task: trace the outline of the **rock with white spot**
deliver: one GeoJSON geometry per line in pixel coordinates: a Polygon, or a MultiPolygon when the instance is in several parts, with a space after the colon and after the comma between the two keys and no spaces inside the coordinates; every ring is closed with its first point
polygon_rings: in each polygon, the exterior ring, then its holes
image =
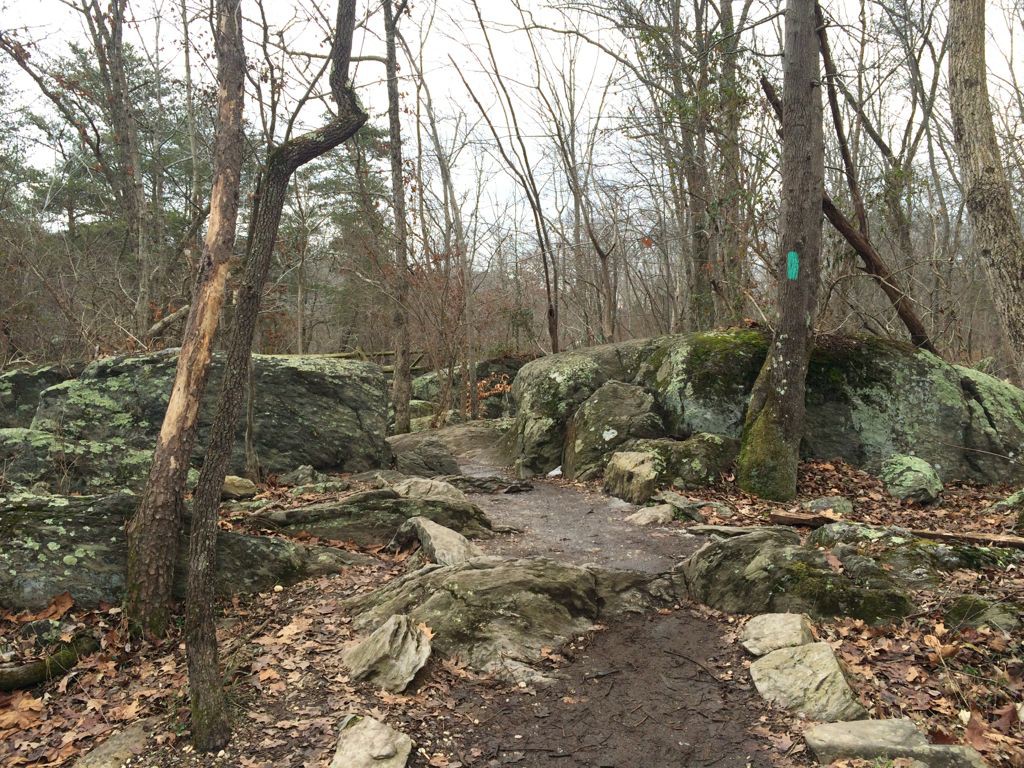
{"type": "Polygon", "coordinates": [[[802,614],[792,613],[771,613],[752,617],[744,627],[739,638],[740,644],[750,653],[756,656],[762,656],[778,649],[804,645],[815,642],[808,618],[802,614]]]}
{"type": "Polygon", "coordinates": [[[750,672],[756,688],[763,698],[789,711],[812,720],[830,722],[863,718],[867,713],[855,697],[831,648],[827,643],[818,642],[800,646],[775,650],[751,663],[750,672]]]}
{"type": "Polygon", "coordinates": [[[427,634],[404,615],[394,615],[369,636],[344,656],[345,664],[349,667],[353,681],[368,680],[391,692],[403,692],[429,658],[431,651],[431,641],[427,634]]]}
{"type": "Polygon", "coordinates": [[[349,715],[342,721],[341,730],[334,757],[328,768],[402,768],[406,765],[414,743],[408,736],[373,718],[349,715]]]}

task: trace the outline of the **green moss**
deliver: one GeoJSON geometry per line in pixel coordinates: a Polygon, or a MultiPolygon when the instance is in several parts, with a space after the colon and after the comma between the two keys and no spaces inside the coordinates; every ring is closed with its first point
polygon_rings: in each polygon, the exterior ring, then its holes
{"type": "Polygon", "coordinates": [[[891,620],[911,614],[915,608],[904,592],[894,589],[875,589],[861,586],[841,576],[800,561],[794,561],[783,566],[779,582],[785,594],[784,603],[803,604],[819,616],[846,616],[859,619],[873,624],[891,620]]]}
{"type": "Polygon", "coordinates": [[[772,417],[769,405],[760,413],[744,436],[737,465],[737,478],[741,489],[762,498],[779,501],[787,501],[795,498],[798,462],[798,455],[788,444],[781,428],[772,417]]]}
{"type": "Polygon", "coordinates": [[[688,338],[688,351],[683,361],[681,378],[690,384],[696,396],[706,399],[730,399],[735,397],[737,389],[749,392],[763,364],[768,348],[767,336],[760,331],[749,329],[733,329],[727,331],[698,333],[688,338]]]}

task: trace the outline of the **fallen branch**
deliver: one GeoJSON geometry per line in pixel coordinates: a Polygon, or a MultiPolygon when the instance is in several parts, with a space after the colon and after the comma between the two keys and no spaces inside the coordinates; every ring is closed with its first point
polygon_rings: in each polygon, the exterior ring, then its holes
{"type": "MultiPolygon", "coordinates": [[[[939,531],[927,529],[906,529],[910,534],[919,538],[970,544],[980,546],[989,546],[1011,548],[1024,550],[1024,537],[1002,534],[939,531]]],[[[772,524],[801,527],[818,528],[828,524],[843,521],[838,518],[819,513],[811,514],[792,511],[788,512],[771,512],[769,518],[772,524]]]]}
{"type": "Polygon", "coordinates": [[[11,691],[30,687],[62,675],[76,666],[80,658],[98,650],[99,645],[95,638],[90,635],[79,635],[69,642],[62,644],[59,650],[43,658],[25,663],[15,662],[0,664],[0,691],[11,691]]]}

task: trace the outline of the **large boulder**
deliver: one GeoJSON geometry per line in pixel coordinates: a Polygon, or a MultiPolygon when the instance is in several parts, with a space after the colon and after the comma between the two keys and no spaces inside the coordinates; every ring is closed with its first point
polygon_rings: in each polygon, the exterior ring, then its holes
{"type": "MultiPolygon", "coordinates": [[[[102,602],[118,603],[123,593],[127,554],[124,526],[138,504],[138,497],[126,492],[107,496],[39,496],[28,494],[0,497],[0,606],[17,610],[44,608],[52,596],[68,590],[79,606],[93,607],[102,602]]],[[[353,562],[368,562],[369,558],[326,547],[309,547],[283,539],[221,531],[218,536],[218,589],[222,594],[259,591],[316,575],[337,572],[353,562]]],[[[181,537],[175,588],[177,596],[184,597],[185,559],[188,547],[187,529],[181,537]]]]}
{"type": "Polygon", "coordinates": [[[605,490],[610,494],[634,503],[642,503],[650,499],[659,488],[670,485],[686,489],[707,487],[718,482],[722,474],[734,464],[739,448],[739,441],[733,438],[700,432],[687,440],[675,440],[666,438],[632,440],[625,446],[626,450],[612,454],[605,469],[605,490]]]}
{"type": "Polygon", "coordinates": [[[374,630],[396,614],[406,614],[413,625],[425,624],[432,632],[433,651],[443,657],[458,659],[476,672],[494,674],[505,679],[544,679],[530,664],[541,660],[546,649],[558,647],[574,636],[590,630],[602,617],[624,611],[647,609],[652,603],[648,590],[650,577],[632,573],[609,572],[585,566],[574,566],[540,558],[520,559],[481,557],[453,566],[430,565],[394,580],[376,590],[347,601],[356,630],[374,630]]]}
{"type": "Polygon", "coordinates": [[[600,387],[583,403],[569,422],[562,465],[564,476],[569,479],[588,479],[601,474],[610,455],[621,445],[634,438],[654,438],[664,433],[662,418],[657,414],[654,397],[642,387],[611,380],[600,387]]]}
{"type": "MultiPolygon", "coordinates": [[[[1024,465],[1014,459],[1024,445],[1024,391],[984,373],[949,364],[929,353],[898,342],[866,337],[820,337],[812,354],[807,378],[807,428],[801,448],[806,458],[841,459],[876,472],[890,455],[913,452],[934,467],[942,481],[963,480],[990,482],[1024,481],[1024,465]]],[[[538,359],[522,368],[511,389],[519,409],[513,432],[516,460],[523,473],[545,473],[561,464],[571,420],[582,403],[609,380],[641,385],[653,394],[664,418],[666,437],[686,438],[700,431],[739,438],[749,396],[768,349],[767,336],[756,328],[670,336],[569,352],[538,359]]]]}
{"type": "Polygon", "coordinates": [[[73,369],[60,365],[49,365],[30,368],[18,368],[0,374],[0,428],[19,427],[29,427],[35,414],[41,393],[46,389],[70,378],[75,375],[73,369]]]}
{"type": "MultiPolygon", "coordinates": [[[[319,469],[357,471],[386,465],[390,458],[384,439],[386,427],[385,382],[380,368],[371,364],[322,356],[254,356],[253,361],[255,393],[254,414],[254,444],[262,467],[269,472],[285,472],[305,463],[319,469]]],[[[120,475],[131,474],[136,486],[146,475],[135,452],[151,453],[162,422],[177,363],[176,349],[150,354],[103,359],[88,366],[78,378],[66,380],[43,391],[30,427],[34,433],[51,435],[64,452],[77,456],[113,453],[126,456],[130,465],[120,475]]],[[[217,397],[207,396],[201,409],[193,462],[202,461],[217,397]]],[[[207,392],[216,394],[223,369],[223,358],[215,355],[207,392]]],[[[238,472],[245,466],[241,438],[244,425],[240,419],[232,469],[238,472]]],[[[105,478],[88,484],[95,488],[105,484],[105,478]]],[[[111,485],[122,484],[120,476],[111,485]]]]}

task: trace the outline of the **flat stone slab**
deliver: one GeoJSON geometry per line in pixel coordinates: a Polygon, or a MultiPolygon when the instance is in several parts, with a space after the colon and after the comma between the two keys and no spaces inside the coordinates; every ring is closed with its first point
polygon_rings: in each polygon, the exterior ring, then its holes
{"type": "Polygon", "coordinates": [[[335,754],[329,768],[402,768],[406,765],[414,743],[408,736],[373,718],[348,715],[342,722],[340,734],[335,754]]]}
{"type": "Polygon", "coordinates": [[[751,676],[758,691],[765,699],[783,708],[812,720],[827,722],[862,719],[867,715],[866,711],[856,699],[831,648],[827,643],[820,642],[773,651],[753,662],[750,668],[751,676]]]}
{"type": "Polygon", "coordinates": [[[806,743],[821,764],[826,766],[837,760],[858,759],[866,760],[908,758],[931,768],[983,768],[987,765],[980,754],[970,747],[937,745],[931,744],[910,719],[888,719],[827,723],[811,727],[803,734],[806,743]]]}
{"type": "Polygon", "coordinates": [[[815,642],[809,620],[803,614],[791,613],[771,613],[752,617],[744,627],[739,639],[743,648],[755,656],[762,656],[778,649],[804,645],[815,642]]]}
{"type": "Polygon", "coordinates": [[[369,680],[391,692],[403,692],[429,658],[431,651],[430,637],[404,615],[393,615],[367,638],[345,655],[344,662],[350,668],[352,680],[369,680]]]}
{"type": "Polygon", "coordinates": [[[151,730],[159,718],[149,717],[138,721],[113,734],[103,742],[78,759],[74,764],[74,768],[120,768],[130,759],[145,753],[151,730]]]}

